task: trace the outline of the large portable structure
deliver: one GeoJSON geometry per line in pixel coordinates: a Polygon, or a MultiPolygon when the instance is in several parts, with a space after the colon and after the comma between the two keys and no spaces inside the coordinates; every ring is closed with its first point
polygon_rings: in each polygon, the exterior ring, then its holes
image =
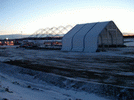
{"type": "Polygon", "coordinates": [[[100,47],[109,46],[107,47],[112,46],[118,46],[123,45],[124,41],[123,40],[123,36],[121,32],[118,28],[113,21],[108,21],[104,22],[99,22],[83,24],[78,24],[74,27],[66,34],[63,36],[62,41],[62,49],[60,50],[65,51],[71,51],[88,52],[94,52],[100,47]]]}

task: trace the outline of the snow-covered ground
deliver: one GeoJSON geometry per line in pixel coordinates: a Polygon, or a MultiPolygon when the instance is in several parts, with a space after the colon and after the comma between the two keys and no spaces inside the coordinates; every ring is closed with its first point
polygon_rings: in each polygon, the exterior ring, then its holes
{"type": "Polygon", "coordinates": [[[50,77],[50,78],[45,80],[49,81],[47,80],[51,81],[51,75],[52,77],[53,75],[56,79],[57,78],[59,77],[53,74],[49,74],[37,71],[33,71],[33,73],[37,73],[33,76],[29,75],[25,73],[20,72],[22,71],[22,69],[25,72],[29,71],[27,69],[14,66],[6,64],[1,63],[0,66],[1,66],[0,71],[0,100],[4,100],[6,99],[11,100],[108,100],[103,97],[101,97],[95,94],[82,91],[78,91],[71,89],[66,89],[58,87],[55,86],[50,83],[50,84],[47,83],[43,80],[45,79],[38,79],[42,76],[44,77],[46,76],[50,77]],[[34,77],[35,75],[42,75],[35,79],[34,77]],[[4,99],[2,98],[6,98],[4,99]]]}
{"type": "Polygon", "coordinates": [[[10,100],[68,100],[97,100],[114,99],[133,100],[134,98],[134,67],[134,39],[126,39],[124,44],[128,47],[114,48],[106,48],[105,52],[90,53],[72,52],[64,52],[57,50],[36,50],[20,48],[16,48],[11,46],[9,47],[5,46],[5,47],[2,46],[0,50],[0,98],[6,98],[10,100]],[[22,67],[16,67],[20,65],[22,67]],[[31,69],[24,69],[29,68],[31,69]]]}

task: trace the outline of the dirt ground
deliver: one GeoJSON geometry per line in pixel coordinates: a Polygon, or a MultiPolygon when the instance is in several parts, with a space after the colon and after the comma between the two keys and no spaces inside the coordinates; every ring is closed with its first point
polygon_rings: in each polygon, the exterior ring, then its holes
{"type": "Polygon", "coordinates": [[[0,51],[0,61],[6,63],[19,66],[36,70],[44,71],[50,73],[54,73],[60,75],[62,75],[68,77],[72,77],[81,79],[93,82],[108,84],[116,85],[119,86],[123,86],[127,87],[134,88],[134,47],[122,47],[120,48],[107,48],[105,52],[88,53],[74,52],[63,52],[59,50],[38,50],[19,48],[1,48],[0,51]]]}

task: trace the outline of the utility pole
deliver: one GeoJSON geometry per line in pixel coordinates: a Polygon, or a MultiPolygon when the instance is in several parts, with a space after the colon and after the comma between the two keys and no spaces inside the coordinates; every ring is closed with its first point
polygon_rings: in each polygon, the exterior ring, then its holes
{"type": "Polygon", "coordinates": [[[13,32],[12,34],[12,40],[13,38],[13,32]]]}
{"type": "Polygon", "coordinates": [[[21,39],[22,37],[22,30],[21,32],[21,39]]]}

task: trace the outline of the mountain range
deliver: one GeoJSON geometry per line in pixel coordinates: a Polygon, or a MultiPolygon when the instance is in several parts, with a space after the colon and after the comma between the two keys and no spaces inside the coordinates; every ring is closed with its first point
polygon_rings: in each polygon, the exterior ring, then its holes
{"type": "Polygon", "coordinates": [[[26,35],[16,34],[12,34],[10,35],[0,35],[0,39],[7,39],[5,38],[12,39],[17,39],[27,37],[30,35],[26,35]]]}

